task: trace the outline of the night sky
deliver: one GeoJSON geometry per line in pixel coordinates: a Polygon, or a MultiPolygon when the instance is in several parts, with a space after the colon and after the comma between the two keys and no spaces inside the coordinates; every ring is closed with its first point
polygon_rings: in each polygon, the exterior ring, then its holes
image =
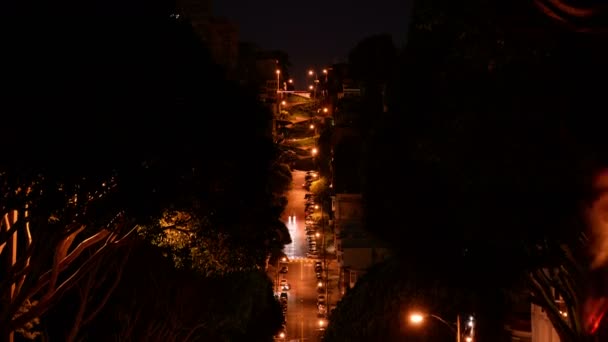
{"type": "Polygon", "coordinates": [[[264,49],[279,49],[288,52],[292,66],[290,71],[298,89],[304,89],[305,71],[312,66],[320,68],[333,62],[345,61],[349,51],[359,41],[368,36],[379,33],[390,33],[398,47],[404,43],[408,24],[411,0],[319,0],[297,1],[262,0],[257,1],[247,0],[213,0],[213,11],[215,15],[227,17],[239,26],[240,40],[255,43],[264,49]]]}

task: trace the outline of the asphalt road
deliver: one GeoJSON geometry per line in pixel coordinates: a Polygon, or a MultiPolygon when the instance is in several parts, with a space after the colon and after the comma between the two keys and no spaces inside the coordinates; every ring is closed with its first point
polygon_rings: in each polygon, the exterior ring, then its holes
{"type": "Polygon", "coordinates": [[[284,341],[320,341],[321,332],[317,312],[317,281],[314,270],[314,261],[306,258],[307,246],[304,227],[304,214],[305,202],[304,197],[307,192],[303,187],[305,174],[304,170],[292,172],[293,186],[288,195],[288,202],[283,219],[289,229],[293,243],[285,247],[285,252],[290,260],[288,264],[288,273],[280,275],[280,278],[286,278],[291,287],[288,292],[287,323],[287,335],[284,341]]]}
{"type": "Polygon", "coordinates": [[[305,171],[292,171],[292,177],[293,181],[292,188],[288,194],[288,203],[284,213],[283,222],[287,225],[293,242],[285,247],[285,252],[290,259],[297,257],[305,257],[306,255],[307,249],[304,226],[304,212],[305,202],[304,197],[307,192],[303,187],[305,180],[305,171]]]}
{"type": "Polygon", "coordinates": [[[317,317],[317,308],[316,303],[317,299],[316,284],[317,282],[314,273],[314,265],[312,262],[300,261],[293,261],[289,263],[289,271],[284,276],[291,285],[291,289],[288,293],[287,322],[287,332],[286,341],[320,341],[321,333],[319,323],[320,318],[317,317]]]}

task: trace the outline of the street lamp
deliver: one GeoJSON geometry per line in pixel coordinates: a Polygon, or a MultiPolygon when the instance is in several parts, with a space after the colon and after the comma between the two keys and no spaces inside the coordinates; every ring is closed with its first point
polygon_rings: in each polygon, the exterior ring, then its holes
{"type": "MultiPolygon", "coordinates": [[[[426,317],[430,317],[435,319],[448,327],[453,332],[456,334],[456,341],[461,342],[460,321],[460,317],[461,316],[457,315],[456,320],[456,329],[452,324],[448,322],[444,319],[439,316],[432,314],[424,314],[417,312],[410,314],[408,318],[410,323],[417,325],[423,323],[426,317]]],[[[472,337],[468,336],[466,342],[472,342],[472,337]]],[[[473,324],[472,316],[470,321],[472,325],[473,324]]]]}
{"type": "MultiPolygon", "coordinates": [[[[308,71],[308,75],[313,77],[313,84],[315,84],[319,82],[318,79],[316,71],[315,71],[311,69],[311,70],[308,71]]],[[[313,94],[313,98],[316,98],[316,89],[315,87],[311,85],[309,88],[310,90],[314,90],[313,94]]]]}
{"type": "Polygon", "coordinates": [[[277,77],[277,94],[280,89],[280,81],[279,79],[281,71],[278,68],[275,72],[277,77]]]}
{"type": "Polygon", "coordinates": [[[315,146],[315,148],[313,148],[311,152],[313,157],[317,155],[318,154],[318,150],[315,146]]]}

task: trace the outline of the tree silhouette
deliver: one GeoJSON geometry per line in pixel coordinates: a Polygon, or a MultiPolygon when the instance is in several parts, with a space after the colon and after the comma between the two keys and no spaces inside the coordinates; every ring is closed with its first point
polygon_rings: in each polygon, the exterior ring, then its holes
{"type": "MultiPolygon", "coordinates": [[[[1,305],[0,329],[4,335],[48,311],[69,287],[78,284],[82,299],[79,303],[76,291],[63,298],[78,304],[86,304],[87,285],[104,279],[104,267],[94,276],[99,254],[108,253],[109,261],[119,256],[111,252],[122,238],[135,229],[138,234],[152,241],[167,239],[167,231],[177,232],[187,226],[189,240],[181,248],[164,250],[174,257],[193,246],[197,258],[187,255],[190,264],[211,275],[263,268],[268,252],[287,239],[277,228],[282,203],[275,200],[281,186],[269,187],[267,181],[276,151],[266,132],[272,115],[257,103],[256,95],[224,80],[220,69],[211,62],[208,53],[188,24],[173,16],[170,6],[156,3],[110,3],[76,6],[82,13],[73,16],[73,10],[59,5],[41,16],[39,8],[30,12],[24,26],[22,12],[8,11],[16,16],[6,22],[13,25],[17,36],[7,40],[7,47],[11,52],[3,64],[7,76],[1,81],[11,89],[3,94],[2,110],[6,115],[3,153],[0,157],[0,175],[2,182],[2,215],[6,219],[0,239],[3,257],[8,257],[15,248],[8,246],[16,229],[24,240],[17,246],[23,253],[11,265],[0,268],[3,294],[26,278],[21,288],[24,294],[9,298],[11,305],[1,305]],[[29,231],[33,238],[28,248],[29,231]]],[[[74,321],[90,322],[94,318],[73,309],[74,321]]],[[[102,289],[112,289],[110,280],[102,289]]],[[[51,316],[42,316],[42,324],[51,316]]]]}
{"type": "MultiPolygon", "coordinates": [[[[566,326],[567,333],[560,333],[564,340],[578,338],[584,334],[580,325],[580,315],[564,320],[551,298],[539,298],[571,281],[578,283],[565,291],[569,308],[576,311],[584,294],[585,276],[579,278],[575,264],[585,265],[578,239],[584,228],[580,221],[580,205],[589,171],[589,160],[597,157],[594,153],[604,145],[587,123],[588,104],[601,102],[589,80],[604,77],[604,69],[594,55],[605,56],[601,48],[592,48],[591,41],[602,47],[600,38],[581,38],[547,25],[533,8],[479,1],[470,6],[454,6],[441,1],[422,1],[418,5],[406,49],[401,57],[400,72],[389,88],[389,113],[373,140],[370,180],[366,190],[370,227],[387,240],[395,242],[405,260],[414,259],[446,274],[453,268],[469,290],[487,298],[478,302],[479,316],[490,317],[499,311],[493,307],[499,289],[509,290],[523,275],[534,277],[528,288],[554,318],[557,326],[566,326]],[[598,72],[575,72],[583,64],[598,72]],[[537,287],[539,278],[548,276],[551,280],[537,287]],[[496,289],[493,294],[483,288],[496,289]],[[396,221],[401,229],[393,229],[396,221]],[[420,261],[419,255],[429,256],[420,261]]],[[[498,316],[492,329],[480,324],[480,338],[495,329],[502,318],[498,316]]],[[[603,120],[593,120],[593,127],[603,120]]]]}

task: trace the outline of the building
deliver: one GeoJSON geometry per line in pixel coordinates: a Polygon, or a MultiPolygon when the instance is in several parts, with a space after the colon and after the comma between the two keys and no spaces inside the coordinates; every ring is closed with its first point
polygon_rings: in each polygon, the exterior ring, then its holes
{"type": "Polygon", "coordinates": [[[337,261],[340,267],[340,285],[341,291],[353,287],[357,281],[366,271],[371,266],[387,258],[389,251],[384,244],[371,236],[364,228],[363,201],[361,194],[337,194],[333,197],[332,204],[332,210],[334,213],[334,229],[336,253],[337,261]]]}

